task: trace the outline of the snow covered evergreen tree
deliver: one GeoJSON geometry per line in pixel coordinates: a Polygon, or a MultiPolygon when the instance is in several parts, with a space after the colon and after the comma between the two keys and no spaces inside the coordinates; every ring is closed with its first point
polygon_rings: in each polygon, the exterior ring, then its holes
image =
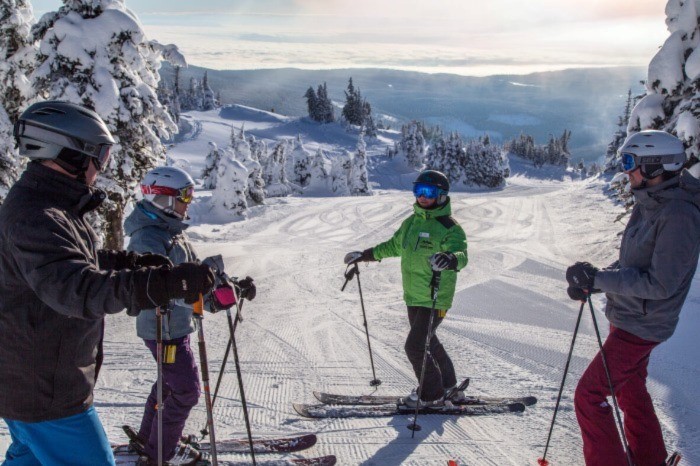
{"type": "Polygon", "coordinates": [[[669,0],[666,6],[666,25],[671,34],[649,64],[646,85],[647,93],[633,109],[627,130],[628,135],[646,129],[658,129],[674,134],[685,143],[687,156],[694,159],[700,158],[700,26],[698,18],[700,3],[696,0],[669,0]]]}
{"type": "Polygon", "coordinates": [[[245,165],[249,169],[248,190],[248,197],[254,204],[263,204],[265,199],[265,183],[263,177],[263,168],[262,161],[267,159],[266,155],[267,151],[265,142],[261,140],[259,141],[252,135],[247,138],[250,149],[250,159],[253,161],[245,165]]]}
{"type": "Polygon", "coordinates": [[[218,103],[214,92],[209,85],[208,78],[208,73],[209,72],[205,71],[202,81],[201,85],[202,99],[202,103],[201,110],[205,111],[212,110],[218,107],[218,103]]]}
{"type": "Polygon", "coordinates": [[[345,149],[342,154],[332,158],[331,175],[331,189],[333,193],[339,196],[347,196],[351,194],[348,186],[349,177],[352,165],[351,159],[352,155],[345,149]]]}
{"type": "Polygon", "coordinates": [[[475,185],[493,188],[500,187],[505,184],[506,170],[507,164],[502,152],[501,148],[496,145],[491,144],[488,139],[476,139],[468,142],[464,149],[463,167],[462,165],[464,183],[468,185],[475,185]],[[485,141],[490,143],[484,144],[485,141]]]}
{"type": "Polygon", "coordinates": [[[311,120],[319,122],[321,121],[321,116],[320,116],[318,99],[315,90],[310,86],[307,90],[304,96],[307,101],[308,115],[311,120]]]}
{"type": "Polygon", "coordinates": [[[298,135],[291,143],[292,150],[289,157],[292,159],[293,165],[294,177],[293,182],[302,187],[307,186],[310,180],[311,153],[307,150],[305,148],[301,139],[301,135],[298,135]]]}
{"type": "Polygon", "coordinates": [[[398,154],[404,157],[408,166],[417,169],[421,169],[424,163],[426,150],[425,139],[423,133],[423,125],[419,122],[414,120],[401,127],[401,138],[397,143],[397,150],[398,154]]]}
{"type": "Polygon", "coordinates": [[[286,150],[287,144],[283,141],[277,144],[263,166],[263,178],[265,185],[265,192],[267,197],[281,197],[289,195],[292,191],[289,181],[287,177],[285,168],[287,155],[286,150]]]}
{"type": "Polygon", "coordinates": [[[13,135],[13,124],[33,94],[32,87],[26,75],[33,70],[36,49],[32,43],[30,35],[31,25],[34,20],[31,7],[26,0],[0,0],[0,203],[1,205],[8,190],[17,179],[24,164],[17,151],[13,135]]]}
{"type": "Polygon", "coordinates": [[[332,163],[325,154],[323,150],[320,147],[312,159],[310,169],[310,177],[309,182],[304,192],[319,192],[324,194],[331,190],[332,190],[331,179],[332,163]]]}
{"type": "Polygon", "coordinates": [[[221,157],[221,152],[216,143],[211,141],[208,143],[209,147],[209,152],[206,157],[205,162],[205,166],[201,172],[202,184],[203,189],[214,189],[216,185],[218,167],[221,157]]]}
{"type": "Polygon", "coordinates": [[[363,103],[360,90],[355,88],[353,82],[352,78],[349,78],[349,83],[345,92],[346,100],[345,104],[342,110],[342,115],[345,120],[352,125],[361,126],[364,120],[363,115],[363,103]]]}
{"type": "Polygon", "coordinates": [[[242,127],[237,136],[232,140],[231,149],[235,159],[241,163],[246,169],[248,174],[248,178],[245,191],[246,199],[256,204],[262,204],[264,201],[264,183],[262,179],[262,168],[259,162],[253,155],[250,144],[245,135],[244,130],[242,127]]]}
{"type": "Polygon", "coordinates": [[[246,197],[248,177],[248,171],[241,161],[236,160],[234,152],[230,147],[223,151],[222,156],[218,165],[217,174],[216,187],[212,194],[211,202],[212,206],[222,206],[226,209],[232,211],[237,214],[243,214],[248,208],[246,197]]]}
{"type": "Polygon", "coordinates": [[[318,86],[318,90],[316,94],[317,99],[318,121],[324,123],[331,123],[335,121],[335,118],[333,105],[328,95],[326,82],[323,84],[318,86]]]}
{"type": "Polygon", "coordinates": [[[551,136],[547,144],[543,146],[536,145],[533,137],[529,135],[521,134],[518,138],[514,138],[510,143],[506,144],[506,151],[523,158],[532,161],[535,167],[541,167],[545,164],[548,164],[565,167],[569,164],[570,158],[570,153],[568,147],[568,142],[571,136],[571,132],[565,129],[560,137],[551,136]]]}
{"type": "Polygon", "coordinates": [[[360,132],[358,139],[356,151],[351,160],[351,166],[348,184],[348,189],[352,195],[369,195],[373,193],[369,184],[367,168],[367,163],[366,144],[364,140],[364,133],[360,132]]]}
{"type": "Polygon", "coordinates": [[[97,183],[108,192],[108,200],[100,210],[102,217],[96,220],[97,231],[104,235],[105,247],[120,250],[123,244],[123,213],[127,202],[133,199],[137,185],[148,170],[163,163],[165,151],[160,139],[168,139],[177,128],[167,111],[159,102],[156,93],[159,76],[158,71],[163,57],[174,64],[185,65],[184,59],[175,46],[163,45],[147,39],[135,14],[126,7],[123,0],[64,0],[64,5],[57,11],[45,14],[33,29],[33,34],[40,42],[36,69],[31,77],[34,86],[41,98],[68,101],[93,108],[106,123],[117,141],[112,150],[111,165],[97,183]]]}

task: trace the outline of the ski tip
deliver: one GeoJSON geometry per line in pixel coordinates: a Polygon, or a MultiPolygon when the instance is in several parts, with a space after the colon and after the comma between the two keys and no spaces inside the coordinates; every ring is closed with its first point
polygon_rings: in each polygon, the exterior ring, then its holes
{"type": "Polygon", "coordinates": [[[521,399],[522,403],[526,406],[530,406],[535,405],[538,401],[538,399],[534,396],[528,396],[521,399]]]}
{"type": "Polygon", "coordinates": [[[300,415],[304,417],[310,417],[308,418],[314,417],[309,414],[309,408],[314,405],[310,405],[302,403],[292,403],[293,407],[296,412],[300,415]]]}

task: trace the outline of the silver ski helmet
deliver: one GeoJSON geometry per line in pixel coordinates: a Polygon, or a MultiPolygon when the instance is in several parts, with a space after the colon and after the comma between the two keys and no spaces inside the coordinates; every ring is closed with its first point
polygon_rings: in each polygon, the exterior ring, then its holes
{"type": "Polygon", "coordinates": [[[664,131],[652,130],[644,130],[629,136],[620,148],[619,153],[623,171],[629,172],[639,167],[644,178],[649,179],[654,178],[666,172],[675,172],[680,170],[686,161],[685,147],[680,139],[664,131]]]}
{"type": "Polygon", "coordinates": [[[437,198],[437,205],[442,205],[446,203],[450,187],[449,180],[443,173],[436,170],[424,170],[417,177],[413,184],[413,188],[414,196],[417,198],[422,195],[428,198],[437,198]]]}
{"type": "Polygon", "coordinates": [[[158,167],[148,172],[141,183],[141,189],[144,199],[151,203],[152,205],[168,214],[182,218],[182,216],[175,211],[175,200],[188,204],[192,202],[194,195],[194,181],[190,175],[182,169],[175,167],[158,167]]]}
{"type": "Polygon", "coordinates": [[[104,170],[109,159],[109,151],[115,141],[105,123],[96,112],[80,105],[61,101],[47,101],[33,104],[22,113],[14,127],[14,135],[18,144],[20,154],[34,160],[54,160],[63,168],[73,174],[84,173],[91,159],[100,171],[104,170]]]}

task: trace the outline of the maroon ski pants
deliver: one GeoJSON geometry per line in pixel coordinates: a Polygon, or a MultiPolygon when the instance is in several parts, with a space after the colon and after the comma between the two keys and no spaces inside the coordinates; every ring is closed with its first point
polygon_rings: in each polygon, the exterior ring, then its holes
{"type": "MultiPolygon", "coordinates": [[[[615,393],[619,406],[624,415],[624,427],[635,466],[659,466],[664,464],[667,455],[658,419],[655,413],[652,401],[646,388],[647,368],[651,352],[659,343],[648,341],[615,327],[611,326],[611,331],[603,346],[615,393]]],[[[617,430],[612,406],[608,404],[607,397],[611,394],[600,351],[590,364],[579,381],[575,394],[575,409],[583,440],[583,452],[587,466],[627,466],[623,444],[617,430]]]]}

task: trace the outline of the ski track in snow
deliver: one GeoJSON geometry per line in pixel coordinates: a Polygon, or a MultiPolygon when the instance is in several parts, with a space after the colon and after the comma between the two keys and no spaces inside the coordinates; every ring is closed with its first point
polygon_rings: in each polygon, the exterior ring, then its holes
{"type": "MultiPolygon", "coordinates": [[[[479,417],[420,416],[421,429],[412,440],[408,416],[372,419],[303,419],[293,411],[292,402],[315,402],[312,390],[357,394],[406,394],[417,384],[402,347],[408,330],[398,258],[360,266],[360,274],[377,377],[384,382],[376,391],[367,384],[372,377],[356,279],[342,292],[345,252],[365,249],[389,238],[412,209],[408,191],[380,190],[370,197],[270,199],[246,221],[220,225],[198,224],[189,229],[200,257],[222,253],[230,275],[254,276],[259,297],[244,304],[243,319],[236,334],[253,434],[258,437],[317,432],[320,438],[315,448],[286,457],[337,455],[339,465],[444,465],[450,457],[465,465],[532,465],[542,455],[578,310],[565,294],[565,266],[584,259],[603,267],[615,259],[622,224],[612,222],[620,210],[602,194],[602,181],[553,181],[514,176],[503,191],[452,194],[453,214],[468,234],[470,264],[459,275],[454,305],[437,333],[454,361],[459,377],[471,376],[470,394],[538,396],[539,402],[522,413],[479,417]]],[[[700,414],[693,403],[700,395],[697,382],[700,369],[692,354],[677,357],[694,339],[699,319],[691,313],[699,304],[697,278],[679,325],[680,341],[658,347],[652,359],[649,383],[669,450],[681,449],[687,465],[700,464],[700,414]]],[[[124,314],[107,317],[104,363],[95,393],[96,406],[111,441],[124,441],[121,424],[139,425],[143,404],[156,375],[155,363],[134,330],[134,321],[124,314]]],[[[576,382],[598,348],[590,316],[585,312],[548,455],[553,464],[582,465],[580,434],[573,410],[573,392],[576,382]]],[[[230,356],[215,408],[217,438],[246,436],[234,363],[230,356]]],[[[213,392],[228,339],[226,314],[205,314],[204,326],[213,392]]],[[[206,420],[203,395],[188,422],[186,432],[199,432],[206,420]]],[[[214,119],[198,124],[205,134],[214,127],[225,138],[230,127],[214,119]]],[[[595,296],[596,313],[604,336],[607,332],[602,296],[595,296]]],[[[6,427],[0,426],[0,452],[10,443],[6,427]]],[[[403,177],[379,172],[373,176],[399,183],[403,177]]],[[[201,164],[204,152],[191,156],[193,165],[201,164]]],[[[245,460],[246,455],[224,455],[224,459],[245,460]]],[[[196,137],[188,143],[206,144],[196,137]]]]}

